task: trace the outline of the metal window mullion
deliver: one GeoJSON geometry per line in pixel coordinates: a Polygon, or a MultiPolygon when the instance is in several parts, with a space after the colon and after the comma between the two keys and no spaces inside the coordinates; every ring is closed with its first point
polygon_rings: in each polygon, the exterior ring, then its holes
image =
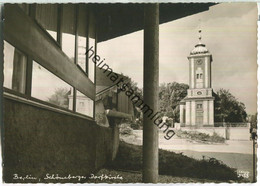
{"type": "Polygon", "coordinates": [[[63,20],[62,22],[63,16],[63,9],[62,4],[59,4],[58,7],[58,13],[57,17],[58,15],[57,22],[57,41],[61,48],[62,48],[62,30],[63,20]]]}
{"type": "Polygon", "coordinates": [[[74,14],[75,18],[74,16],[75,26],[75,44],[74,57],[75,55],[74,62],[76,64],[78,64],[78,32],[79,28],[78,30],[79,25],[78,22],[79,17],[79,13],[78,9],[79,11],[79,6],[77,5],[75,5],[75,16],[74,14]]]}
{"type": "MultiPolygon", "coordinates": [[[[79,26],[78,22],[78,18],[79,14],[78,9],[78,5],[73,5],[75,6],[74,9],[75,7],[74,17],[74,21],[75,33],[74,31],[75,35],[75,43],[74,58],[74,62],[77,66],[78,62],[78,24],[79,26]]],[[[73,111],[76,112],[76,102],[77,94],[76,96],[77,92],[76,89],[73,85],[73,111]]]]}
{"type": "Polygon", "coordinates": [[[36,18],[36,4],[30,4],[29,9],[29,16],[34,19],[36,18]]]}
{"type": "Polygon", "coordinates": [[[32,89],[32,72],[33,64],[33,60],[31,56],[27,56],[26,74],[26,78],[25,91],[26,96],[31,97],[32,89]]]}
{"type": "MultiPolygon", "coordinates": [[[[87,18],[86,19],[87,22],[86,27],[87,27],[86,30],[86,52],[89,48],[89,9],[86,7],[87,14],[86,15],[87,18]]],[[[86,57],[86,60],[85,69],[87,77],[89,77],[89,58],[88,53],[85,53],[86,57]]]]}
{"type": "MultiPolygon", "coordinates": [[[[27,60],[26,69],[25,90],[25,95],[29,97],[31,97],[32,89],[32,74],[33,62],[33,58],[29,55],[27,53],[27,60]]],[[[29,7],[29,16],[33,19],[37,18],[36,17],[36,4],[31,4],[29,7]]]]}
{"type": "MultiPolygon", "coordinates": [[[[94,23],[95,25],[94,24],[95,28],[95,57],[97,54],[97,41],[98,37],[97,32],[97,27],[96,18],[94,23]]],[[[96,94],[96,65],[94,65],[94,90],[96,94]]],[[[93,117],[95,121],[95,98],[93,101],[93,117]]]]}

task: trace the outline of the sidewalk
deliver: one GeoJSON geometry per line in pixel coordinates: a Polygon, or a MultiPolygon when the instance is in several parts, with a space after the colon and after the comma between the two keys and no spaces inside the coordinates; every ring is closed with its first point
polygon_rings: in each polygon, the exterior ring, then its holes
{"type": "MultiPolygon", "coordinates": [[[[163,137],[164,135],[163,133],[159,133],[159,148],[167,150],[186,150],[202,152],[218,152],[235,153],[248,154],[252,154],[253,150],[253,142],[251,141],[238,141],[228,140],[223,144],[210,144],[196,143],[190,142],[185,139],[180,139],[174,136],[171,140],[167,140],[163,137]]],[[[141,145],[142,143],[142,130],[134,130],[134,134],[136,135],[136,141],[140,142],[136,145],[141,145]]]]}
{"type": "MultiPolygon", "coordinates": [[[[164,134],[159,132],[159,148],[179,153],[182,153],[187,156],[192,157],[196,159],[202,159],[204,155],[206,159],[207,158],[215,158],[221,161],[229,166],[237,169],[241,171],[245,171],[249,172],[249,179],[252,180],[252,176],[253,160],[252,162],[253,142],[251,141],[236,141],[228,140],[223,144],[211,144],[193,143],[188,141],[184,139],[180,139],[175,136],[169,140],[164,139],[164,134]]],[[[134,136],[133,140],[129,139],[128,142],[138,145],[142,145],[142,130],[134,130],[134,136]]]]}

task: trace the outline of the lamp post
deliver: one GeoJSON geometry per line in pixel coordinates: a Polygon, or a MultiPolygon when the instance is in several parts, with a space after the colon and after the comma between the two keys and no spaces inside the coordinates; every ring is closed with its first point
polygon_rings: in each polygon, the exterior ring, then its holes
{"type": "Polygon", "coordinates": [[[252,128],[251,131],[251,136],[253,143],[253,183],[257,182],[256,181],[256,161],[255,152],[255,148],[257,136],[257,132],[256,128],[252,128]]]}

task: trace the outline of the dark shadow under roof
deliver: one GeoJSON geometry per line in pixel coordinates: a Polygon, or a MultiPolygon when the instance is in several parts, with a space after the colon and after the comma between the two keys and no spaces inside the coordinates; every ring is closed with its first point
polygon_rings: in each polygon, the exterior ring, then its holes
{"type": "MultiPolygon", "coordinates": [[[[124,35],[137,31],[141,30],[143,29],[144,11],[144,3],[125,3],[127,4],[119,3],[113,4],[94,4],[95,8],[95,12],[97,20],[97,26],[98,42],[106,41],[107,40],[124,35]]],[[[204,11],[208,10],[210,6],[216,5],[213,3],[160,3],[160,24],[164,23],[185,17],[194,14],[204,11]]]]}

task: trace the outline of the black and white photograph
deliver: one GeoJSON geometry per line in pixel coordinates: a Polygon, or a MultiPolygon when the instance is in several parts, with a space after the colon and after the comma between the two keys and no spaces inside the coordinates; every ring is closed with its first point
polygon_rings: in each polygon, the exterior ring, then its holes
{"type": "Polygon", "coordinates": [[[6,2],[0,3],[1,24],[0,29],[0,70],[1,82],[0,99],[1,111],[0,115],[1,131],[1,182],[5,184],[68,183],[94,184],[98,183],[123,184],[143,183],[156,184],[162,183],[175,184],[199,183],[257,183],[257,135],[258,111],[257,107],[258,79],[258,6],[257,2],[186,2],[182,1],[164,2],[152,1],[102,2],[90,1],[82,2],[6,2]]]}

